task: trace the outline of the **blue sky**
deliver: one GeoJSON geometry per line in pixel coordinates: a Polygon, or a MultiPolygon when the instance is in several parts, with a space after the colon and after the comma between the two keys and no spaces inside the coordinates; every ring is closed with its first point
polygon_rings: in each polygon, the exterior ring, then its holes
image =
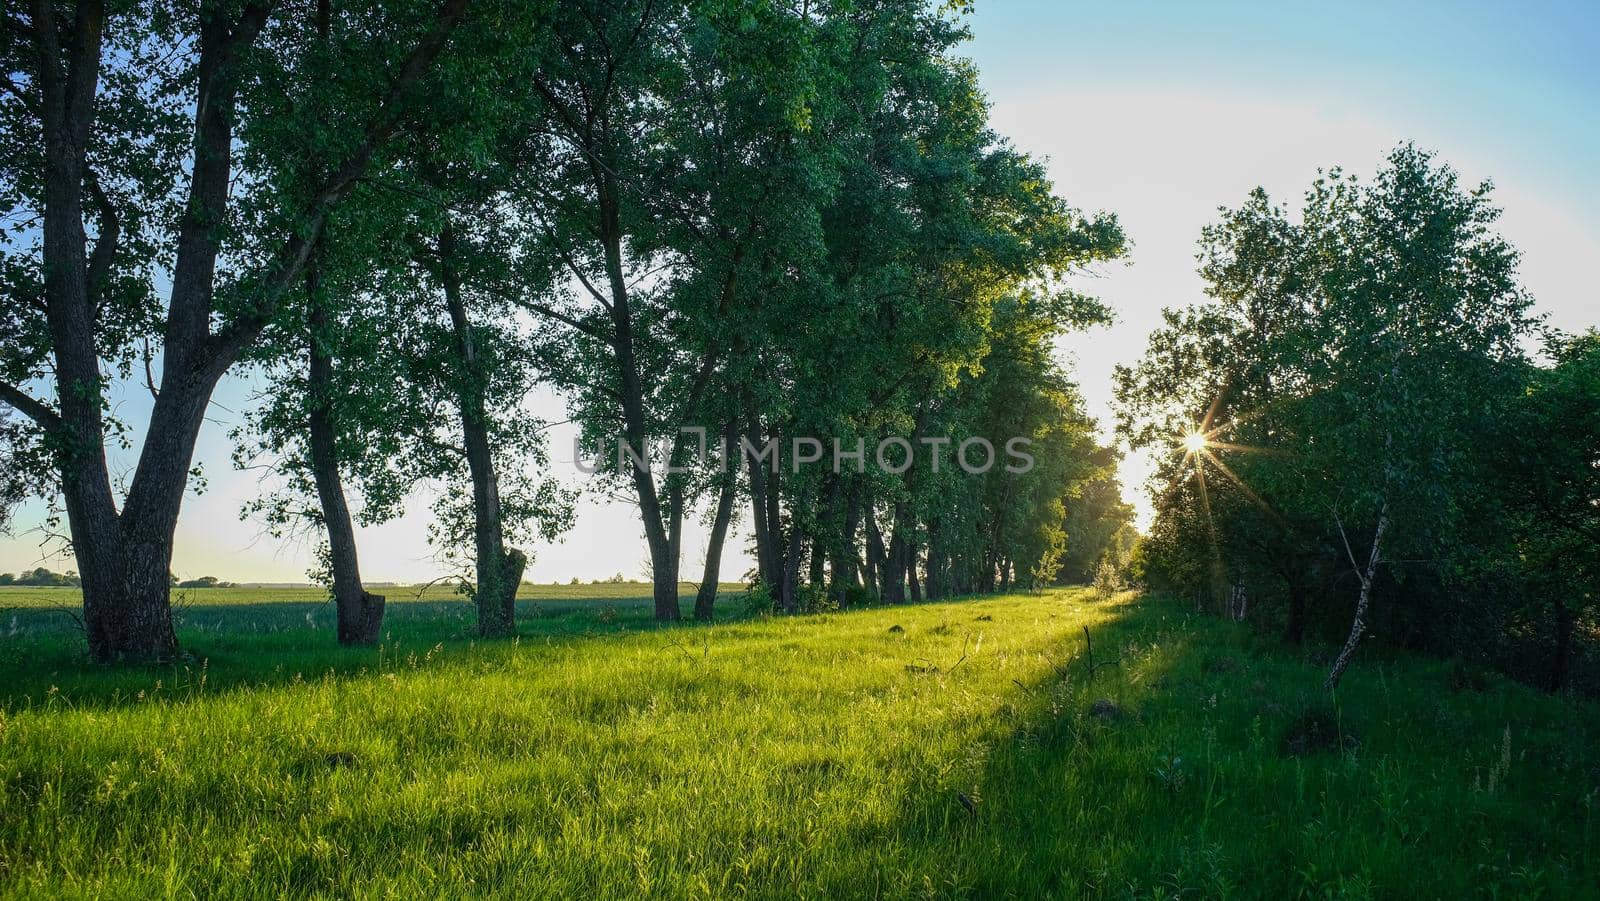
{"type": "MultiPolygon", "coordinates": [[[[1135,245],[1129,262],[1105,267],[1082,285],[1109,301],[1119,316],[1116,325],[1060,342],[1096,415],[1106,414],[1112,366],[1135,359],[1162,307],[1189,304],[1201,295],[1193,257],[1199,229],[1257,185],[1291,203],[1324,165],[1370,174],[1393,145],[1406,139],[1437,152],[1472,181],[1492,177],[1506,214],[1501,229],[1524,253],[1523,279],[1554,324],[1571,330],[1600,323],[1600,297],[1592,276],[1600,251],[1600,3],[1081,3],[978,0],[968,49],[992,103],[995,126],[1021,149],[1048,158],[1059,193],[1081,208],[1116,211],[1135,245]]],[[[198,449],[209,488],[186,499],[173,568],[181,575],[267,581],[303,581],[310,547],[279,545],[237,516],[241,503],[255,492],[258,475],[232,471],[226,432],[235,411],[248,401],[249,384],[228,379],[198,449]]],[[[637,519],[628,504],[590,497],[581,506],[577,527],[557,545],[535,548],[529,578],[545,581],[639,574],[645,553],[637,519]]],[[[426,517],[421,513],[361,534],[364,573],[374,580],[427,580],[442,572],[425,540],[426,517]]],[[[0,539],[0,571],[72,563],[44,556],[37,507],[23,511],[18,535],[0,539]]],[[[1123,464],[1128,496],[1147,512],[1142,486],[1151,461],[1132,457],[1123,464]]],[[[568,430],[554,429],[552,459],[558,475],[576,481],[568,430]]],[[[740,535],[731,541],[723,572],[736,576],[750,565],[740,535]]],[[[685,538],[686,572],[697,570],[704,530],[693,527],[685,538]]],[[[137,422],[146,399],[128,390],[119,399],[123,414],[137,422]]],[[[558,399],[542,395],[534,405],[551,420],[564,419],[558,399]]]]}

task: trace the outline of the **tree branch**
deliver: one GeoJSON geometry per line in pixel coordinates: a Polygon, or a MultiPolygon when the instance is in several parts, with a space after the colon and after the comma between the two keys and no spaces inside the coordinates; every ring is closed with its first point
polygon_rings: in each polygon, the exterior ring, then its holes
{"type": "Polygon", "coordinates": [[[379,105],[379,113],[368,126],[361,142],[325,182],[305,206],[303,218],[307,228],[285,240],[264,282],[261,297],[254,309],[214,335],[209,344],[211,365],[226,368],[265,329],[286,292],[298,279],[310,249],[331,210],[347,190],[364,173],[373,156],[401,121],[401,105],[412,87],[422,79],[466,11],[467,0],[444,0],[430,29],[406,59],[379,105]]]}
{"type": "Polygon", "coordinates": [[[0,399],[28,417],[46,430],[54,430],[61,425],[60,415],[48,405],[7,382],[0,382],[0,399]]]}
{"type": "Polygon", "coordinates": [[[528,310],[561,322],[587,335],[603,342],[610,343],[611,338],[598,328],[540,303],[520,299],[513,302],[528,310]]]}
{"type": "Polygon", "coordinates": [[[100,305],[106,280],[115,257],[120,238],[120,221],[114,205],[102,188],[96,175],[92,172],[86,171],[85,183],[97,209],[100,221],[98,233],[88,265],[88,297],[91,310],[95,310],[100,305]]]}

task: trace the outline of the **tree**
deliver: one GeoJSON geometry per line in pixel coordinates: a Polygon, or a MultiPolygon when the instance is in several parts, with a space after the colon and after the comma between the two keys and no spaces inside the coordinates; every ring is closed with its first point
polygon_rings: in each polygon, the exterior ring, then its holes
{"type": "MultiPolygon", "coordinates": [[[[1498,215],[1487,185],[1463,191],[1453,170],[1407,144],[1395,150],[1371,185],[1333,171],[1312,185],[1297,223],[1259,191],[1203,234],[1201,260],[1210,300],[1188,311],[1167,313],[1166,326],[1153,333],[1145,360],[1118,373],[1119,428],[1135,447],[1177,447],[1159,474],[1158,517],[1144,556],[1151,575],[1215,595],[1266,577],[1282,580],[1291,598],[1285,635],[1298,641],[1304,627],[1310,585],[1347,573],[1357,586],[1347,635],[1326,682],[1335,687],[1367,630],[1379,585],[1443,575],[1464,546],[1460,513],[1469,494],[1480,410],[1522,360],[1519,343],[1534,331],[1528,297],[1515,280],[1517,253],[1492,230],[1498,215]]],[[[1414,589],[1392,597],[1386,627],[1419,635],[1442,634],[1432,594],[1414,589]]]]}
{"type": "MultiPolygon", "coordinates": [[[[1094,581],[1103,559],[1108,557],[1119,570],[1125,565],[1135,533],[1132,526],[1134,508],[1122,500],[1122,487],[1115,476],[1108,474],[1086,482],[1067,503],[1063,529],[1066,540],[1066,548],[1053,580],[1068,584],[1086,584],[1094,581]]],[[[1108,462],[1115,459],[1113,448],[1101,448],[1100,457],[1108,462]]]]}
{"type": "MultiPolygon", "coordinates": [[[[324,573],[352,633],[374,637],[381,606],[361,589],[350,520],[339,479],[347,473],[363,496],[362,520],[380,522],[398,514],[416,484],[442,482],[431,536],[447,562],[460,567],[461,589],[475,601],[480,636],[514,634],[515,600],[527,555],[513,546],[536,531],[554,535],[570,521],[570,499],[555,483],[536,474],[546,466],[543,424],[522,408],[537,375],[512,305],[517,298],[549,291],[548,262],[521,247],[524,236],[504,207],[511,172],[537,165],[518,155],[537,106],[527,84],[543,66],[550,11],[544,4],[520,4],[463,25],[459,36],[475,53],[441,60],[438,77],[419,87],[410,103],[412,124],[398,129],[381,170],[365,181],[323,235],[316,260],[317,291],[308,284],[304,314],[307,332],[265,353],[276,387],[252,430],[289,478],[288,492],[259,507],[275,525],[296,522],[298,500],[315,488],[328,538],[324,573]],[[300,344],[308,339],[312,352],[307,366],[300,344]]],[[[302,157],[290,155],[282,166],[293,172],[306,166],[302,157]]]]}
{"type": "Polygon", "coordinates": [[[1481,432],[1474,492],[1461,518],[1468,527],[1469,549],[1463,556],[1461,584],[1499,603],[1479,612],[1468,640],[1497,649],[1500,664],[1518,668],[1556,692],[1568,686],[1580,624],[1591,622],[1600,606],[1600,563],[1593,550],[1600,545],[1600,469],[1594,462],[1600,459],[1600,334],[1593,329],[1580,336],[1554,336],[1548,343],[1549,365],[1520,368],[1488,411],[1493,420],[1481,432]],[[1525,664],[1514,657],[1528,634],[1543,636],[1537,662],[1525,664]]]}
{"type": "Polygon", "coordinates": [[[40,231],[5,247],[7,290],[25,302],[6,306],[0,397],[31,422],[24,433],[10,427],[4,435],[57,477],[84,583],[84,621],[92,655],[101,660],[168,656],[175,648],[168,580],[174,530],[202,417],[216,382],[267,330],[301,275],[318,231],[395,131],[409,93],[426,75],[465,12],[466,0],[340,11],[347,54],[338,76],[353,102],[336,121],[298,121],[302,133],[328,136],[322,147],[335,150],[316,179],[285,186],[248,171],[258,88],[293,81],[304,56],[304,23],[316,21],[252,2],[236,8],[206,2],[194,11],[141,3],[110,9],[95,0],[67,4],[44,2],[6,18],[6,71],[21,75],[3,106],[7,151],[2,178],[13,204],[36,217],[40,231]],[[150,377],[153,405],[134,475],[120,506],[112,488],[104,448],[116,425],[106,417],[102,361],[125,376],[151,341],[160,348],[160,384],[150,377]],[[171,289],[165,307],[157,302],[147,262],[170,263],[171,289]],[[43,381],[48,367],[54,373],[53,402],[30,393],[30,382],[43,381]]]}

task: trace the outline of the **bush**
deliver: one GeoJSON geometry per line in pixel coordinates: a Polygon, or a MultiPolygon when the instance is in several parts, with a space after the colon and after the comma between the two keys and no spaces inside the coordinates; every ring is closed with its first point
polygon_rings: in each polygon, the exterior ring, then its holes
{"type": "Polygon", "coordinates": [[[1124,584],[1120,570],[1109,556],[1103,556],[1096,570],[1093,587],[1096,593],[1102,597],[1108,598],[1124,590],[1124,584]]]}
{"type": "MultiPolygon", "coordinates": [[[[843,598],[839,606],[846,609],[867,607],[876,604],[879,599],[875,591],[867,586],[858,584],[846,586],[843,591],[843,598]]],[[[836,587],[831,590],[833,597],[838,597],[840,593],[836,587]]]]}
{"type": "Polygon", "coordinates": [[[748,616],[756,617],[769,616],[774,612],[774,601],[770,589],[762,582],[756,581],[749,586],[743,596],[743,611],[748,616]]]}
{"type": "Polygon", "coordinates": [[[800,587],[797,592],[796,603],[796,612],[802,614],[818,614],[838,611],[840,606],[835,597],[822,585],[809,584],[800,587]]]}

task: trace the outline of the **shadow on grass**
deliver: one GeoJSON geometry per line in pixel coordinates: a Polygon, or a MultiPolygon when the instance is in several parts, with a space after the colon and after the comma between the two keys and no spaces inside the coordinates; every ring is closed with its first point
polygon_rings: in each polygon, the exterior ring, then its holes
{"type": "MultiPolygon", "coordinates": [[[[478,639],[473,608],[466,600],[400,600],[387,605],[381,642],[373,648],[345,648],[335,643],[335,609],[331,601],[271,601],[259,603],[174,603],[174,616],[182,655],[175,661],[152,664],[101,665],[88,658],[78,611],[64,606],[0,608],[0,710],[23,709],[48,702],[73,707],[118,707],[158,696],[174,702],[205,692],[275,687],[328,674],[347,676],[373,675],[426,657],[437,665],[490,663],[520,644],[565,645],[583,640],[708,625],[693,619],[694,595],[682,596],[679,622],[662,622],[654,619],[654,601],[649,595],[517,601],[517,639],[478,639]]],[[[716,626],[750,620],[739,608],[737,595],[719,594],[716,626]]],[[[933,604],[976,600],[977,596],[941,599],[933,604]]]]}
{"type": "MultiPolygon", "coordinates": [[[[1116,665],[1089,667],[1082,644],[1046,678],[1019,685],[1023,697],[1004,707],[986,735],[943,771],[912,787],[898,820],[840,838],[881,851],[824,878],[823,893],[968,897],[1206,897],[1395,896],[1462,897],[1487,894],[1586,898],[1600,882],[1600,859],[1591,853],[1600,783],[1600,713],[1591,702],[1548,697],[1509,681],[1488,694],[1451,693],[1442,663],[1390,658],[1353,671],[1337,698],[1321,690],[1322,667],[1267,637],[1157,599],[1132,604],[1093,630],[1096,664],[1115,656],[1116,665]],[[1337,734],[1325,742],[1299,742],[1306,720],[1330,721],[1337,734]]],[[[823,857],[850,860],[844,846],[823,857]]]]}
{"type": "Polygon", "coordinates": [[[1449,693],[1445,669],[1422,659],[1365,664],[1352,672],[1336,704],[1320,691],[1321,669],[1239,627],[1156,600],[1101,604],[1067,592],[1037,601],[1015,597],[726,624],[715,630],[653,629],[647,606],[529,616],[520,642],[472,643],[469,609],[419,610],[393,621],[392,644],[344,664],[358,675],[318,684],[342,654],[325,645],[275,669],[275,648],[307,639],[304,626],[209,637],[211,675],[227,670],[241,690],[225,703],[188,705],[181,694],[147,711],[18,717],[0,743],[0,785],[20,816],[0,822],[0,860],[29,861],[32,885],[83,884],[109,895],[154,895],[163,883],[200,896],[240,894],[246,878],[258,893],[434,895],[545,890],[547,894],[794,897],[1347,896],[1582,895],[1598,875],[1587,851],[1600,764],[1595,707],[1502,686],[1480,693],[1449,693]],[[1320,704],[1361,743],[1298,756],[1284,753],[1282,734],[1302,711],[1320,704]],[[1089,623],[1098,664],[1088,667],[1078,624],[1089,623]],[[160,872],[164,860],[181,861],[179,877],[160,872]]]}

